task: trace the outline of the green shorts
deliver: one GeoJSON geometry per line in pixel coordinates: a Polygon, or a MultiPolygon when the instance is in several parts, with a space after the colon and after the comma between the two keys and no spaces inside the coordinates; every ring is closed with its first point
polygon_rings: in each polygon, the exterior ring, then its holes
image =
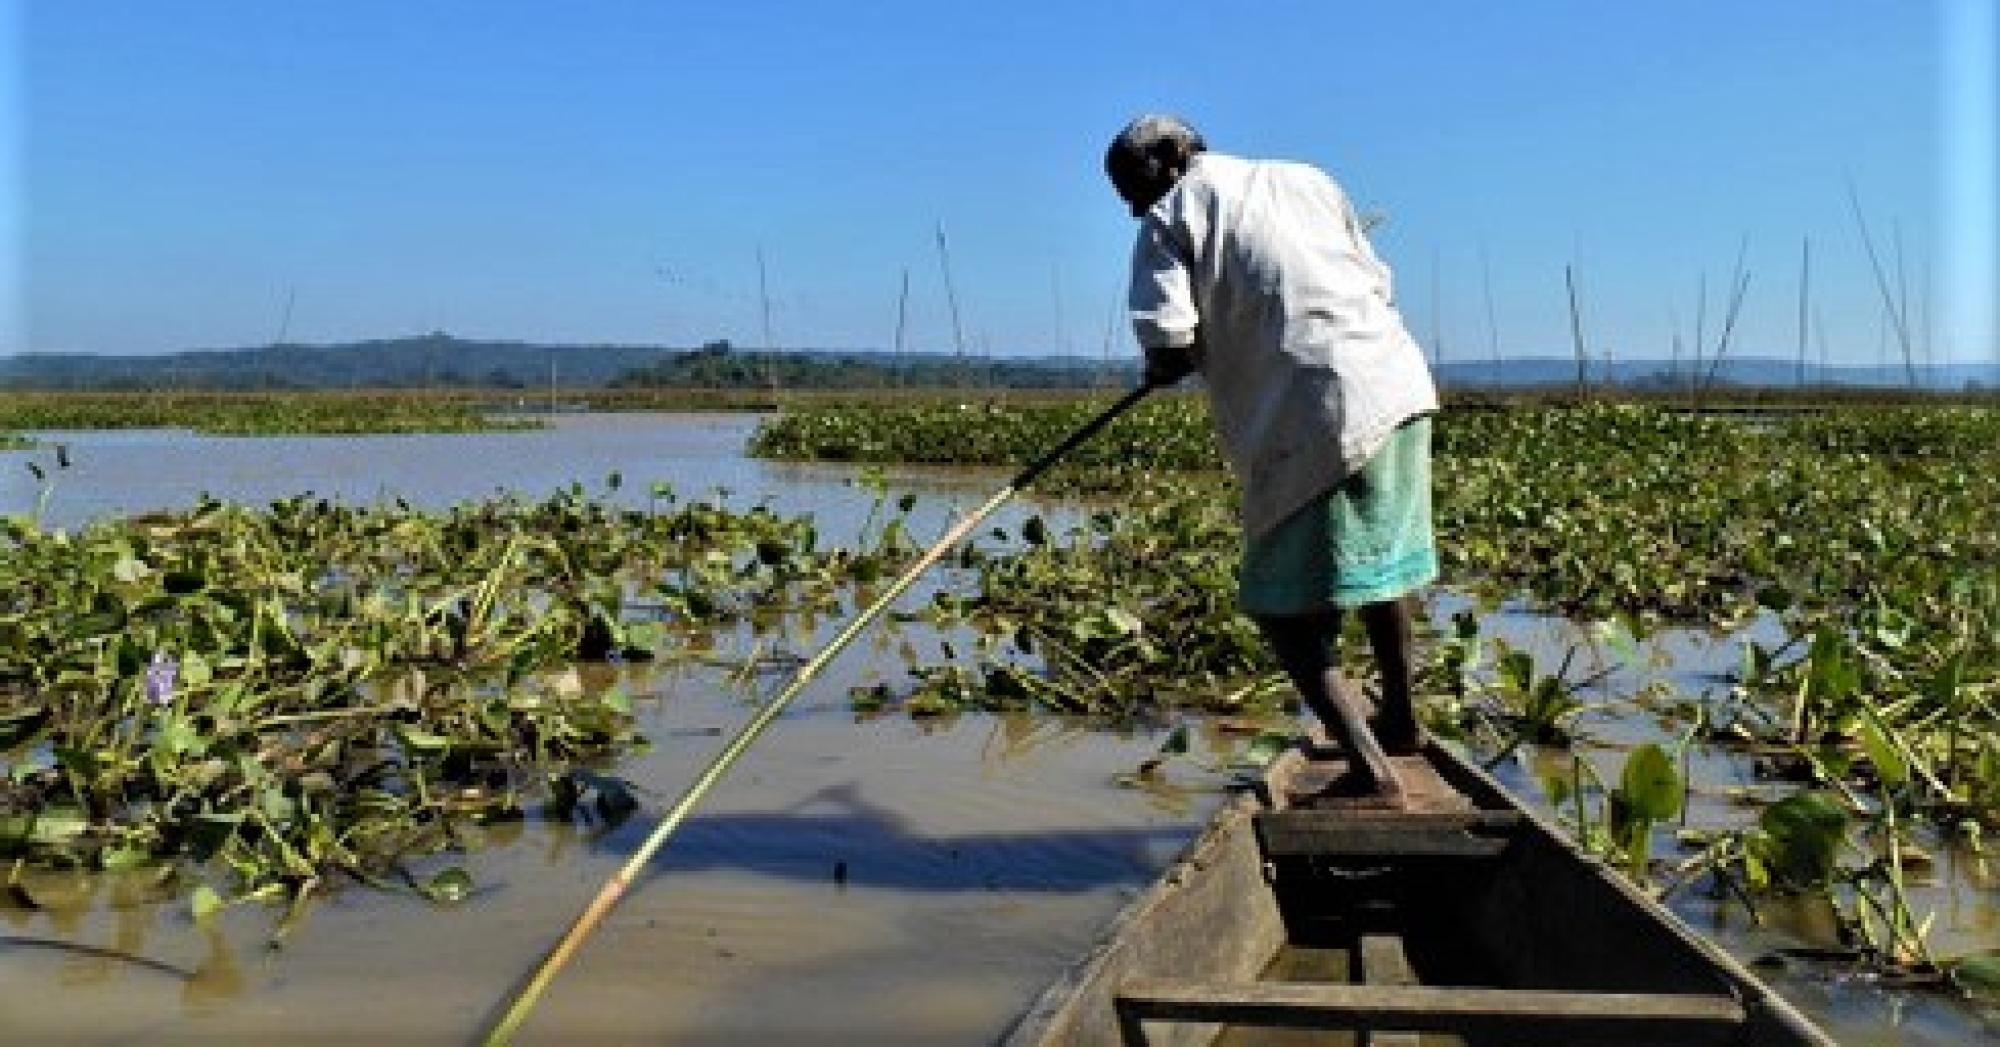
{"type": "Polygon", "coordinates": [[[1247,542],[1239,576],[1241,610],[1253,616],[1297,615],[1395,600],[1437,579],[1438,565],[1431,520],[1430,417],[1420,415],[1397,428],[1378,452],[1364,466],[1284,520],[1269,533],[1247,542]]]}

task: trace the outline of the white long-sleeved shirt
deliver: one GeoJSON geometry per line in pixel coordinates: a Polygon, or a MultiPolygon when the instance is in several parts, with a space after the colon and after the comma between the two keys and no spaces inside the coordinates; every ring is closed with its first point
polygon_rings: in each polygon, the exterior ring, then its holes
{"type": "Polygon", "coordinates": [[[1243,524],[1247,535],[1259,536],[1369,460],[1400,423],[1440,406],[1429,369],[1392,302],[1390,269],[1376,256],[1347,197],[1329,177],[1309,165],[1199,153],[1179,183],[1144,215],[1135,248],[1129,304],[1138,341],[1147,348],[1200,346],[1200,366],[1224,450],[1243,486],[1243,524]]]}

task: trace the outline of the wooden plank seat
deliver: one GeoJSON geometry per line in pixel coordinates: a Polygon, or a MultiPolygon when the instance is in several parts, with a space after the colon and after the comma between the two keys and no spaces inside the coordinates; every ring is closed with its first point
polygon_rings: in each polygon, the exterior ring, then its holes
{"type": "Polygon", "coordinates": [[[1308,856],[1326,857],[1443,857],[1492,858],[1504,851],[1523,822],[1517,812],[1472,810],[1417,812],[1349,811],[1294,808],[1260,813],[1253,820],[1265,857],[1308,856]]]}
{"type": "Polygon", "coordinates": [[[1145,1044],[1145,1022],[1198,1022],[1274,1028],[1451,1033],[1471,1037],[1498,1036],[1517,1042],[1591,1043],[1620,1041],[1686,1043],[1727,1042],[1747,1016],[1737,999],[1723,995],[1588,992],[1456,987],[1135,979],[1122,984],[1115,995],[1122,1036],[1126,1044],[1145,1044]]]}
{"type": "MultiPolygon", "coordinates": [[[[1402,937],[1391,934],[1363,934],[1354,953],[1354,981],[1364,985],[1407,986],[1420,984],[1405,952],[1402,937]]],[[[1418,1047],[1419,1036],[1411,1032],[1386,1032],[1370,1030],[1363,1033],[1361,1042],[1367,1047],[1418,1047]]]]}

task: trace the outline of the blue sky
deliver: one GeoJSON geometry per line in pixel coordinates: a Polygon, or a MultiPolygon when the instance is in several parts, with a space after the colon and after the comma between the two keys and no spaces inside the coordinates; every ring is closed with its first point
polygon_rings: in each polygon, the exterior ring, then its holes
{"type": "Polygon", "coordinates": [[[1992,358],[1991,200],[1993,0],[1325,3],[909,3],[379,2],[0,0],[0,68],[16,71],[0,97],[5,258],[0,349],[123,352],[385,336],[441,329],[468,336],[685,345],[720,337],[760,344],[757,251],[767,259],[775,339],[782,345],[884,346],[892,339],[900,273],[911,271],[911,346],[946,351],[952,344],[934,232],[943,223],[972,349],[1100,354],[1121,289],[1132,226],[1099,174],[1102,145],[1129,115],[1158,108],[1187,114],[1221,151],[1319,162],[1388,223],[1377,234],[1413,332],[1452,359],[1491,352],[1481,257],[1486,257],[1501,352],[1567,354],[1563,265],[1577,266],[1590,340],[1623,356],[1668,354],[1675,320],[1690,340],[1704,272],[1712,339],[1740,241],[1752,274],[1737,351],[1793,351],[1801,238],[1813,238],[1813,293],[1835,363],[1881,360],[1884,309],[1847,204],[1851,176],[1892,284],[1899,242],[1914,324],[1928,313],[1938,358],[1992,358]],[[1983,144],[1942,124],[1986,113],[1983,144]],[[1952,77],[1985,93],[1952,102],[1952,77]],[[1947,294],[1970,276],[1984,293],[1947,294]]]}

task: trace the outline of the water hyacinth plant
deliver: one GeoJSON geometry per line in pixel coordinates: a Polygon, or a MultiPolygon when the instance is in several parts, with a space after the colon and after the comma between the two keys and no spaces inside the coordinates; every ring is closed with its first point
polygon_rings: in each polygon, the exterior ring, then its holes
{"type": "Polygon", "coordinates": [[[809,519],[663,497],[646,513],[592,501],[578,488],[540,502],[503,499],[429,514],[399,504],[354,508],[300,496],[259,509],[208,500],[190,511],[98,523],[72,534],[18,515],[0,526],[0,837],[0,855],[42,864],[117,867],[192,859],[230,870],[235,897],[293,897],[325,887],[338,875],[387,884],[405,856],[454,847],[463,825],[521,814],[525,800],[581,763],[638,743],[623,692],[583,686],[573,667],[580,660],[672,656],[697,633],[788,609],[836,609],[856,579],[878,576],[908,553],[902,544],[819,551],[809,519]]]}
{"type": "Polygon", "coordinates": [[[537,428],[541,422],[530,418],[493,416],[468,399],[387,392],[298,393],[188,391],[132,393],[0,393],[0,435],[8,431],[159,428],[183,428],[214,435],[346,434],[468,432],[537,428]]]}

